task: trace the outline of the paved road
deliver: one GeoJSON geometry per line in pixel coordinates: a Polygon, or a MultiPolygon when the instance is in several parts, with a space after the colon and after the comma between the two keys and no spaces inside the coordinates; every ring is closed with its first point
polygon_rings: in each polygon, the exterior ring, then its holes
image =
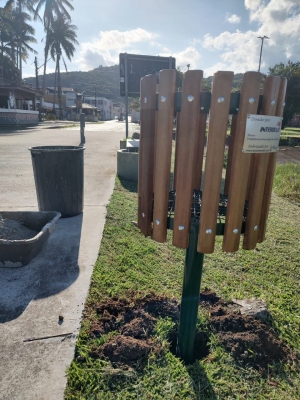
{"type": "MultiPolygon", "coordinates": [[[[73,358],[76,339],[80,326],[80,321],[93,267],[97,257],[106,215],[106,207],[113,189],[116,171],[116,153],[119,146],[119,140],[125,138],[125,124],[113,121],[94,126],[87,124],[86,131],[84,212],[80,215],[59,220],[45,247],[26,267],[17,268],[0,268],[0,400],[20,399],[29,400],[62,400],[66,382],[65,371],[73,358]],[[63,340],[59,337],[29,342],[24,342],[25,339],[56,335],[66,333],[72,334],[63,340]],[[60,325],[58,317],[61,313],[65,320],[60,325]]],[[[78,145],[80,136],[78,129],[35,129],[0,135],[0,210],[38,210],[29,147],[39,145],[78,145]]],[[[130,123],[130,132],[136,131],[137,126],[130,123]]]]}
{"type": "MultiPolygon", "coordinates": [[[[117,120],[113,120],[111,121],[107,121],[101,124],[96,123],[86,123],[85,127],[85,131],[107,131],[111,130],[111,127],[114,126],[114,129],[123,131],[124,133],[124,138],[125,136],[125,121],[121,122],[115,121],[117,120]]],[[[139,132],[140,128],[139,124],[129,123],[128,126],[129,133],[129,137],[131,137],[134,132],[139,132]]],[[[78,127],[71,126],[64,129],[68,130],[78,130],[78,127]]]]}

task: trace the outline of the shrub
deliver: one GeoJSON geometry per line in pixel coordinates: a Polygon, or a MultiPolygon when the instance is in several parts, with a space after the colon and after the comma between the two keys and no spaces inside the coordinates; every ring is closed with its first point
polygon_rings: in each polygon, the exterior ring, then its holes
{"type": "Polygon", "coordinates": [[[57,116],[56,115],[52,113],[48,113],[47,115],[46,113],[46,120],[56,120],[57,118],[57,116]]]}

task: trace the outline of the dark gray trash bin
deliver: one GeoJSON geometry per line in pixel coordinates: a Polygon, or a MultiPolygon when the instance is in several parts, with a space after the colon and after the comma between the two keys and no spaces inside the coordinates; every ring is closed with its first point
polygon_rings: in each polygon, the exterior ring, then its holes
{"type": "Polygon", "coordinates": [[[39,211],[57,211],[61,213],[61,217],[70,217],[83,212],[84,173],[84,152],[85,148],[81,146],[39,146],[29,148],[31,154],[39,209],[39,211]]]}

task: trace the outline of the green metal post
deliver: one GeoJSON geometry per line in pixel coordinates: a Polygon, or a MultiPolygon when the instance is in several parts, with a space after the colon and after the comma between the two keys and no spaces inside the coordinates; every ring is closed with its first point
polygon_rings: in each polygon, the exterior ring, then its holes
{"type": "Polygon", "coordinates": [[[186,250],[183,287],[180,314],[177,352],[180,358],[184,360],[185,363],[191,363],[194,359],[194,346],[196,331],[198,308],[203,264],[204,254],[197,252],[198,231],[199,225],[197,224],[191,224],[189,239],[189,246],[186,250]]]}
{"type": "Polygon", "coordinates": [[[81,145],[85,144],[85,137],[84,133],[85,123],[85,114],[81,112],[80,115],[80,131],[81,145]]]}

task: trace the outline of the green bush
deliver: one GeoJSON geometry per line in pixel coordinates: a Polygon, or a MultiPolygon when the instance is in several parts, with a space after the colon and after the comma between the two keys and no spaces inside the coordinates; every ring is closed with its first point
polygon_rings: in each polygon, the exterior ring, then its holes
{"type": "Polygon", "coordinates": [[[56,115],[52,113],[48,113],[47,115],[46,113],[46,118],[44,119],[49,120],[56,120],[57,118],[57,116],[56,115]]]}
{"type": "Polygon", "coordinates": [[[276,194],[280,196],[296,202],[300,204],[300,164],[286,163],[288,164],[281,164],[277,165],[274,180],[273,190],[274,190],[276,194]]]}
{"type": "Polygon", "coordinates": [[[279,146],[289,146],[293,147],[296,146],[300,146],[300,136],[294,135],[289,135],[285,134],[285,135],[280,137],[279,146]]]}

